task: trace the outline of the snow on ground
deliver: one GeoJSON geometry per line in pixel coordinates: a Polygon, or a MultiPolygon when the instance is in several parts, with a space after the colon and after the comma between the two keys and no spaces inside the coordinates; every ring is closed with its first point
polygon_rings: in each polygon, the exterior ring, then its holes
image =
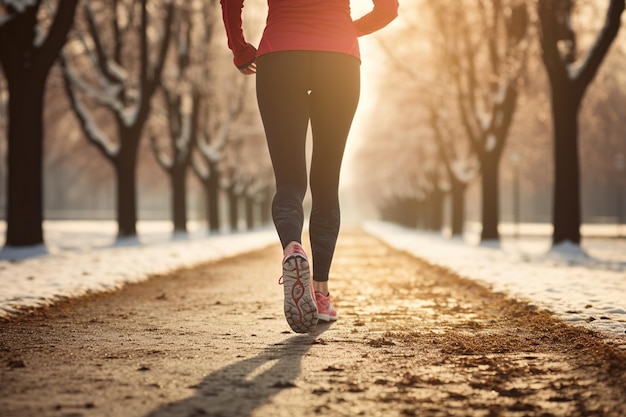
{"type": "MultiPolygon", "coordinates": [[[[545,232],[517,239],[504,237],[500,246],[489,242],[479,245],[475,233],[469,233],[463,238],[447,239],[437,233],[427,233],[382,222],[370,222],[365,225],[365,229],[383,240],[393,247],[454,271],[461,276],[481,282],[493,289],[527,301],[540,308],[550,310],[567,323],[587,327],[600,332],[626,348],[626,239],[596,238],[583,239],[582,251],[576,245],[564,244],[550,250],[550,239],[545,232]]],[[[600,229],[595,235],[607,234],[600,229]]]]}
{"type": "MultiPolygon", "coordinates": [[[[379,237],[394,247],[448,268],[464,277],[479,281],[494,289],[551,311],[567,322],[597,330],[626,348],[626,240],[604,237],[583,240],[583,252],[567,244],[552,251],[546,226],[524,226],[522,239],[503,238],[501,246],[490,244],[477,245],[476,230],[471,227],[464,239],[446,239],[437,233],[427,233],[380,222],[369,222],[364,225],[365,230],[379,237]]],[[[190,226],[189,237],[171,237],[169,222],[140,222],[138,228],[139,240],[115,241],[116,223],[104,221],[51,221],[44,224],[47,246],[25,250],[0,250],[0,316],[14,314],[18,308],[45,305],[60,299],[98,291],[117,289],[126,283],[141,281],[149,276],[240,253],[278,243],[275,231],[271,228],[245,233],[208,235],[199,224],[190,226]]],[[[586,231],[595,236],[611,235],[616,231],[599,228],[586,231]]],[[[0,236],[4,235],[4,224],[0,222],[0,236]]]]}
{"type": "MultiPolygon", "coordinates": [[[[266,246],[277,242],[275,231],[269,228],[253,232],[209,235],[198,225],[192,226],[188,237],[172,236],[170,222],[139,222],[138,227],[139,238],[116,242],[116,223],[107,221],[49,221],[44,224],[46,246],[24,249],[3,249],[0,253],[0,316],[15,314],[18,308],[42,306],[63,298],[83,295],[88,293],[118,289],[126,283],[138,282],[153,274],[164,273],[175,269],[235,255],[266,246]]],[[[4,236],[4,224],[0,224],[0,233],[4,236]]]]}

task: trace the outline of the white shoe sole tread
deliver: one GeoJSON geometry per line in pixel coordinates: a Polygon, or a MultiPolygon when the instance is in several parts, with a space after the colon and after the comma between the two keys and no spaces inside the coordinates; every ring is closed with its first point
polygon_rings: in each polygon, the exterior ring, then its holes
{"type": "Polygon", "coordinates": [[[311,294],[310,283],[310,273],[308,261],[302,257],[297,255],[290,257],[283,262],[284,309],[285,315],[287,322],[293,331],[297,333],[306,333],[311,331],[316,325],[318,321],[318,312],[316,303],[311,294]]]}

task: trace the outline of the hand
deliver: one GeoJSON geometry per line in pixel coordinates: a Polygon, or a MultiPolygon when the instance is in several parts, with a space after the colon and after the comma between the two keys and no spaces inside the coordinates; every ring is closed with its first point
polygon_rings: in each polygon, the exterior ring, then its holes
{"type": "Polygon", "coordinates": [[[251,75],[256,73],[256,63],[254,62],[242,69],[239,69],[239,71],[243,74],[247,75],[251,75]]]}

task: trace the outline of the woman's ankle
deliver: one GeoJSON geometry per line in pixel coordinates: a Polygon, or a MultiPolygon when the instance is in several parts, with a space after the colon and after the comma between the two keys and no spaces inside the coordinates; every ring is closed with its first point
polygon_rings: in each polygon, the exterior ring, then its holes
{"type": "Polygon", "coordinates": [[[324,294],[322,295],[327,296],[329,295],[328,282],[326,281],[315,281],[314,279],[313,284],[314,292],[324,294]]]}

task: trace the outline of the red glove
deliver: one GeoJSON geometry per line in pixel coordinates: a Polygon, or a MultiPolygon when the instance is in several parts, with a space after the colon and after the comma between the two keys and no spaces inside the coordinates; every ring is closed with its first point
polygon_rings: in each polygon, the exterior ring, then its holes
{"type": "Polygon", "coordinates": [[[238,69],[242,69],[246,68],[250,65],[255,62],[257,49],[251,44],[247,43],[245,47],[239,50],[233,51],[234,57],[233,61],[235,65],[238,69]]]}

